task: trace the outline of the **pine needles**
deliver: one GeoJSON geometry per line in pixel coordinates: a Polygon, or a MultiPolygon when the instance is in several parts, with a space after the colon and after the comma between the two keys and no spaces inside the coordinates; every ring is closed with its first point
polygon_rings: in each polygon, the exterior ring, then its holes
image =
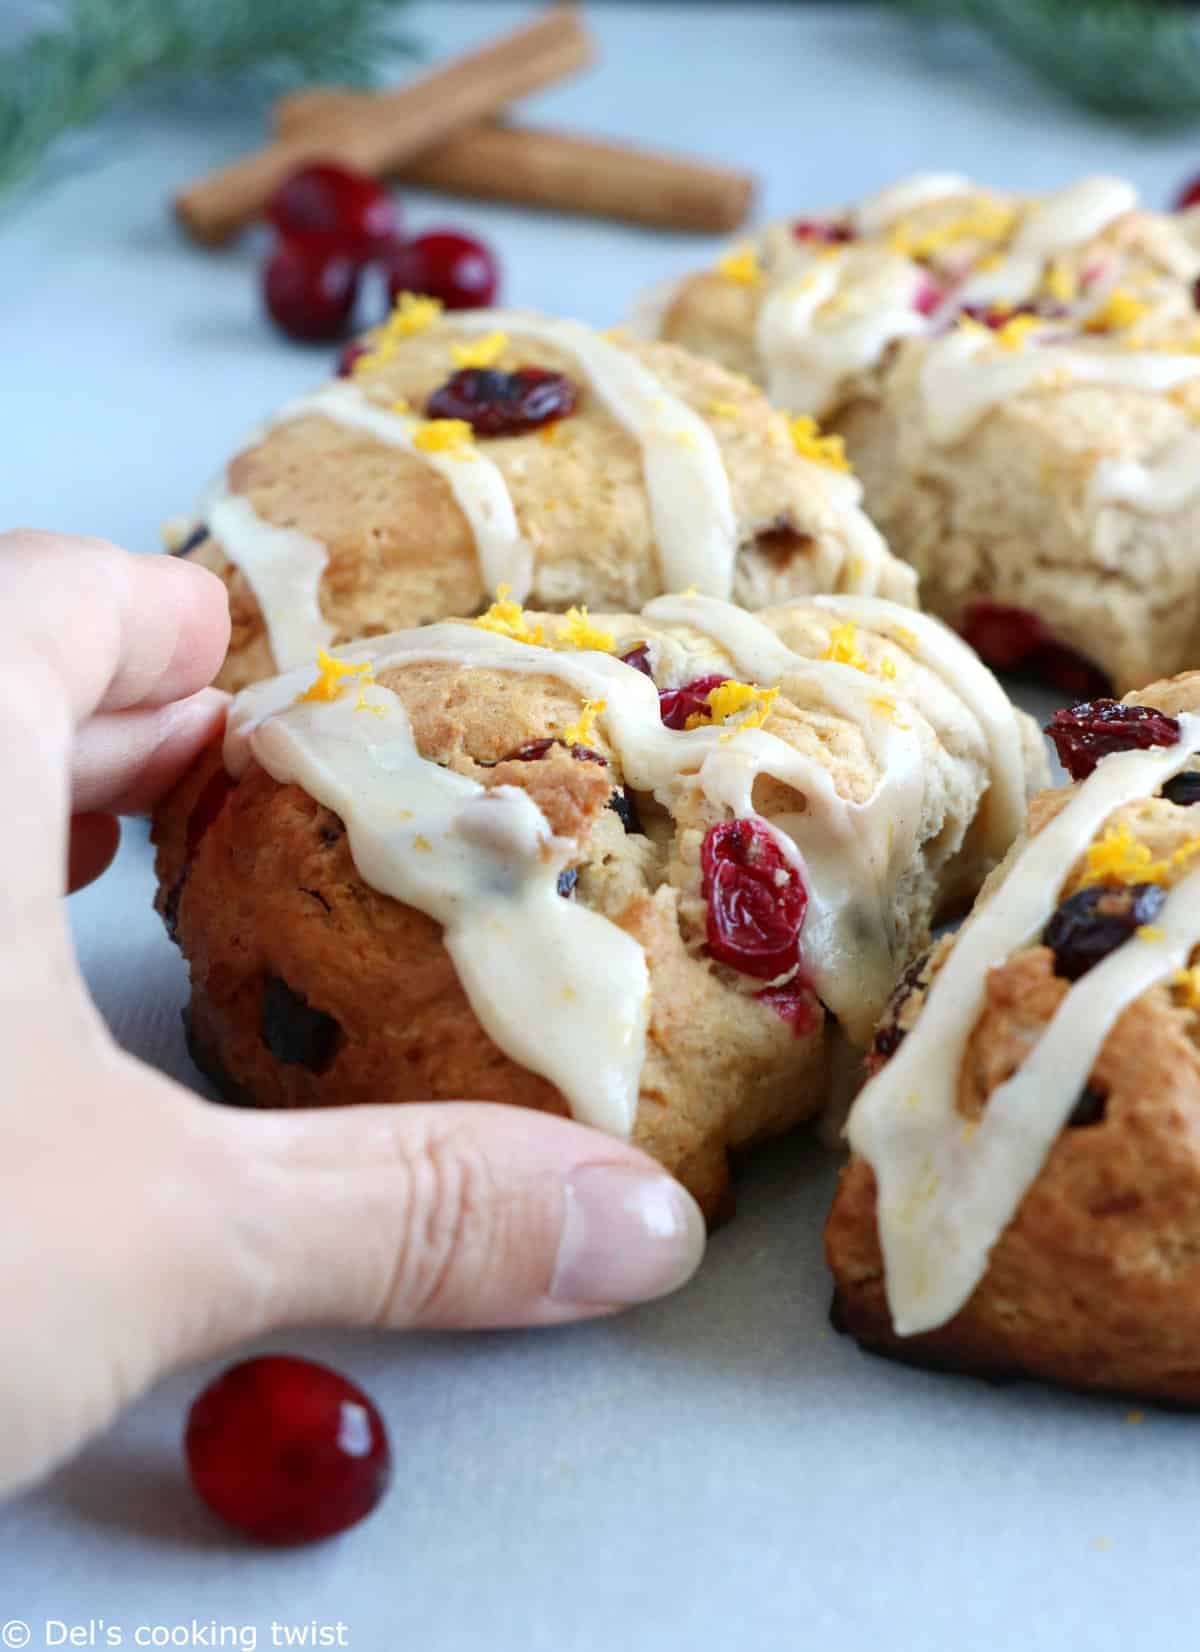
{"type": "Polygon", "coordinates": [[[276,85],[312,81],[345,84],[368,82],[382,53],[413,50],[411,41],[394,30],[393,16],[403,0],[63,0],[61,25],[39,33],[0,58],[0,193],[34,171],[54,139],[67,129],[89,122],[138,86],[176,76],[221,76],[247,70],[265,70],[276,85]]]}
{"type": "Polygon", "coordinates": [[[1003,48],[1083,104],[1110,115],[1163,122],[1192,118],[1200,113],[1200,31],[1195,18],[1177,5],[1148,0],[899,0],[907,9],[970,21],[989,34],[1003,48]]]}

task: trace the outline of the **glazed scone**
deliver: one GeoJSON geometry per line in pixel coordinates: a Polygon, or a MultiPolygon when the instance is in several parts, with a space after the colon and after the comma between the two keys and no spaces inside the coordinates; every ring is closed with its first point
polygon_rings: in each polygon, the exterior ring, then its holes
{"type": "Polygon", "coordinates": [[[827,1225],[826,1250],[836,1283],[835,1318],[867,1347],[901,1358],[998,1376],[1029,1375],[1071,1385],[1200,1405],[1200,671],[1153,685],[1124,703],[1100,702],[1057,713],[1049,728],[1075,783],[1034,798],[1026,834],[992,877],[962,931],[909,973],[884,1017],[869,1060],[873,1074],[854,1105],[847,1131],[853,1149],[827,1225]]]}
{"type": "Polygon", "coordinates": [[[751,614],[715,598],[658,598],[639,615],[536,615],[503,601],[475,622],[451,622],[350,645],[323,663],[247,689],[234,703],[223,757],[215,749],[162,806],[156,822],[161,911],[191,964],[190,1035],[198,1063],[235,1094],[269,1107],[462,1097],[502,1101],[572,1116],[637,1141],[686,1183],[712,1218],[727,1192],[727,1151],[787,1129],[822,1105],[835,1030],[864,1048],[899,968],[923,946],[940,911],[969,899],[1021,826],[1028,778],[1045,762],[1040,741],[972,652],[937,621],[877,598],[823,597],[751,614]]]}
{"type": "Polygon", "coordinates": [[[958,627],[997,669],[1027,671],[1082,697],[1114,683],[1123,691],[1200,660],[1200,323],[1194,299],[1200,263],[1193,220],[1139,209],[1132,187],[1117,178],[1091,177],[1046,198],[1018,197],[981,189],[960,176],[936,174],[911,178],[850,209],[768,228],[760,239],[659,296],[643,315],[644,327],[761,381],[779,406],[818,415],[843,436],[873,520],[920,575],[923,604],[958,627]]]}
{"type": "Polygon", "coordinates": [[[577,603],[630,609],[665,591],[689,588],[754,607],[806,593],[848,591],[914,602],[915,582],[858,508],[859,488],[834,443],[779,416],[752,385],[675,347],[602,335],[580,324],[520,312],[478,311],[442,317],[433,301],[404,295],[389,323],[346,363],[347,375],[284,409],[235,457],[194,518],[171,525],[174,543],[226,579],[233,617],[232,645],[219,683],[230,690],[310,660],[319,646],[479,611],[498,595],[559,611],[577,603]]]}

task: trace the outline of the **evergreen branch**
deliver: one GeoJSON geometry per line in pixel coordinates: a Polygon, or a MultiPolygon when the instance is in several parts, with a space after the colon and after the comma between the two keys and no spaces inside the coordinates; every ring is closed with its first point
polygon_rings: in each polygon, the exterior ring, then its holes
{"type": "Polygon", "coordinates": [[[39,33],[0,57],[0,193],[31,173],[59,134],[96,118],[135,88],[175,76],[217,76],[265,67],[283,85],[319,81],[337,84],[368,84],[382,54],[414,51],[412,40],[394,31],[391,15],[404,0],[66,0],[61,26],[39,33]]]}
{"type": "Polygon", "coordinates": [[[1081,103],[1102,112],[1131,118],[1176,121],[1200,114],[1200,38],[1195,21],[1177,7],[1141,0],[898,0],[906,9],[973,22],[1015,57],[1081,103]]]}

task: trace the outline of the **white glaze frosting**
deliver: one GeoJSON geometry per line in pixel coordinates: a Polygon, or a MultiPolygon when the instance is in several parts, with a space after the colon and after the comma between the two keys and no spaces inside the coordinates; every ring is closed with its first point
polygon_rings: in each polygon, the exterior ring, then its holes
{"type": "MultiPolygon", "coordinates": [[[[343,817],[357,868],[367,882],[442,922],[461,982],[482,1025],[501,1049],[560,1088],[576,1117],[627,1134],[635,1118],[645,1031],[647,975],[640,950],[627,934],[556,893],[557,874],[570,855],[526,795],[485,789],[420,757],[397,697],[376,685],[332,702],[297,702],[312,673],[295,672],[244,691],[232,708],[226,745],[226,766],[238,775],[252,756],[279,781],[294,781],[343,817]],[[530,1006],[555,1006],[558,1023],[552,1038],[530,1006]],[[597,924],[613,937],[599,945],[597,924]]],[[[804,795],[805,808],[765,823],[806,880],[810,903],[802,937],[802,966],[851,1036],[865,1043],[894,979],[894,885],[917,851],[924,783],[913,703],[896,696],[900,717],[889,717],[877,702],[890,685],[844,664],[794,655],[763,622],[727,603],[696,597],[658,599],[644,613],[651,624],[688,625],[726,652],[746,678],[765,687],[787,677],[790,691],[859,723],[881,769],[876,793],[859,805],[840,797],[827,766],[761,728],[672,731],[661,722],[658,693],[650,679],[612,655],[532,646],[460,622],[435,625],[337,649],[342,660],[368,661],[376,674],[422,660],[556,677],[604,708],[598,715],[629,786],[670,806],[688,789],[735,816],[752,817],[755,780],[767,774],[804,795]]],[[[910,619],[907,609],[871,602],[869,624],[910,619]]]]}
{"type": "Polygon", "coordinates": [[[1097,175],[1083,178],[1046,199],[1032,210],[1013,239],[1002,262],[993,269],[980,271],[971,277],[957,295],[957,302],[976,304],[1002,302],[1017,303],[1032,296],[1040,284],[1048,261],[1097,237],[1116,219],[1137,205],[1136,192],[1128,182],[1116,177],[1097,175]]]}
{"type": "Polygon", "coordinates": [[[709,425],[636,357],[578,321],[548,318],[525,312],[490,311],[457,315],[454,322],[468,331],[489,332],[498,328],[513,336],[539,339],[566,353],[581,369],[591,391],[639,444],[663,586],[669,589],[694,585],[707,595],[729,597],[739,537],[729,480],[718,443],[709,425]]]}
{"type": "Polygon", "coordinates": [[[272,654],[279,669],[286,670],[309,658],[332,641],[335,629],[324,619],[319,602],[319,586],[328,560],[324,544],[298,530],[279,527],[262,519],[245,496],[222,489],[211,494],[202,514],[209,532],[218,539],[229,561],[243,573],[262,614],[272,654]]]}
{"type": "Polygon", "coordinates": [[[860,235],[875,235],[885,230],[899,219],[916,210],[941,200],[970,194],[974,187],[970,179],[960,173],[931,171],[911,175],[862,200],[850,210],[850,221],[860,235]]]}
{"type": "Polygon", "coordinates": [[[1122,505],[1143,514],[1170,514],[1187,506],[1200,494],[1200,433],[1189,429],[1177,437],[1153,460],[1145,462],[1129,459],[1106,459],[1097,464],[1089,480],[1087,494],[1088,507],[1093,513],[1111,505],[1122,505]]]}
{"type": "Polygon", "coordinates": [[[985,1273],[992,1247],[1017,1209],[1075,1103],[1113,1023],[1124,1008],[1151,985],[1174,973],[1200,938],[1200,873],[1192,873],[1172,890],[1154,924],[1155,935],[1133,937],[1072,986],[1054,1018],[1013,1079],[993,1092],[977,1124],[957,1112],[958,1074],[983,1003],[988,972],[1039,936],[1058,901],[1064,878],[1115,809],[1154,792],[1200,750],[1200,715],[1181,717],[1181,739],[1170,747],[1113,754],[1102,761],[1060,812],[1017,854],[1004,880],[964,924],[947,963],[933,981],[916,1023],[887,1063],[860,1093],[846,1129],[851,1145],[874,1169],[889,1309],[898,1334],[913,1335],[944,1323],[961,1308],[985,1273]]]}

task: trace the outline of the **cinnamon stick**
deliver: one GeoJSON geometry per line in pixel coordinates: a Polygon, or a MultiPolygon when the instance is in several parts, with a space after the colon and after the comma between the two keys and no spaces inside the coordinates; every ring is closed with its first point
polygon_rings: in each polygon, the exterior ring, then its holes
{"type": "MultiPolygon", "coordinates": [[[[558,131],[487,121],[455,133],[394,169],[394,175],[408,184],[448,193],[680,230],[725,234],[745,222],[755,186],[749,174],[695,160],[558,131]]],[[[350,106],[373,102],[373,94],[315,91],[294,94],[276,104],[275,129],[286,134],[347,118],[350,106]]]]}
{"type": "Polygon", "coordinates": [[[592,42],[575,7],[557,4],[535,21],[392,92],[378,94],[366,107],[358,101],[312,129],[281,137],[262,150],[186,187],[175,197],[175,211],[182,225],[198,239],[214,245],[230,238],[260,213],[274,189],[302,164],[319,159],[335,160],[374,174],[393,170],[455,131],[499,112],[509,103],[586,65],[594,57],[592,42]]]}

